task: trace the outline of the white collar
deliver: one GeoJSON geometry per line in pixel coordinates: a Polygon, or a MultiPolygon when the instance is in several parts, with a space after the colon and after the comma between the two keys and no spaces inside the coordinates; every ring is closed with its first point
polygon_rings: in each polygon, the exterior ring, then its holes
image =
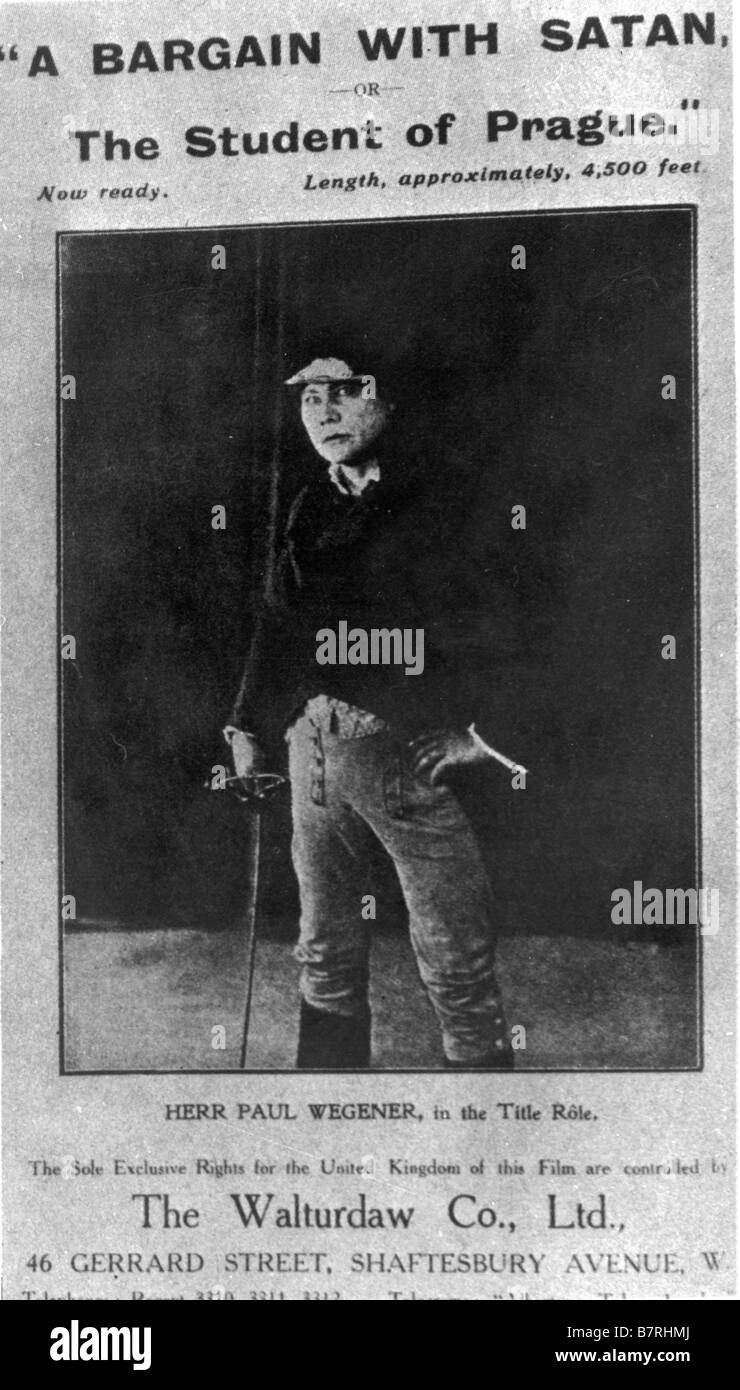
{"type": "Polygon", "coordinates": [[[341,493],[347,496],[359,496],[371,481],[379,481],[381,476],[379,466],[377,462],[372,463],[367,469],[365,473],[358,477],[351,473],[340,463],[335,462],[329,465],[328,473],[331,480],[341,493]]]}

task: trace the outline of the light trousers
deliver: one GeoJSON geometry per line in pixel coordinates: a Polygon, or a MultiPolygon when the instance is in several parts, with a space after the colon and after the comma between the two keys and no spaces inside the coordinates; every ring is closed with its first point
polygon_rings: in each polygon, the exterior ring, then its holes
{"type": "Polygon", "coordinates": [[[500,1046],[506,1031],[494,966],[494,916],[491,890],[474,833],[452,789],[413,776],[391,730],[344,739],[326,731],[304,713],[288,732],[293,818],[293,860],[299,883],[301,906],[300,938],[294,954],[301,965],[301,992],[308,1003],[321,1010],[346,1015],[358,1014],[367,1000],[371,921],[362,917],[363,898],[373,891],[368,869],[377,839],[395,863],[408,912],[411,941],[422,981],[439,1022],[445,1056],[454,1063],[472,1062],[500,1046]]]}

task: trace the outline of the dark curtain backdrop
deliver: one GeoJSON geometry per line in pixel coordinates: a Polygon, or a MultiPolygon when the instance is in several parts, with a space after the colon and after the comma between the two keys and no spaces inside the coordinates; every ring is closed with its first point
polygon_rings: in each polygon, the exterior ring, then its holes
{"type": "MultiPolygon", "coordinates": [[[[76,399],[62,405],[62,631],[76,636],[77,660],[62,663],[65,891],[75,895],[80,920],[217,927],[232,923],[243,902],[244,813],[227,796],[202,790],[211,765],[226,760],[220,735],[238,680],[255,608],[291,498],[315,466],[281,382],[319,349],[343,355],[361,343],[392,377],[410,452],[423,455],[431,439],[461,469],[486,478],[486,506],[527,505],[527,541],[552,579],[554,639],[549,676],[555,690],[547,756],[524,792],[512,792],[504,774],[473,789],[469,802],[497,889],[502,930],[610,934],[610,893],[639,879],[659,887],[695,883],[694,734],[691,227],[686,209],[600,214],[66,236],[61,239],[62,370],[76,378],[76,399]],[[677,400],[663,401],[659,384],[667,372],[677,377],[677,400]],[[677,637],[678,661],[661,660],[661,635],[677,637]],[[526,270],[510,267],[514,244],[526,247],[526,270]],[[226,506],[226,530],[210,526],[216,504],[226,506]],[[215,246],[226,248],[226,269],[211,269],[215,246]]],[[[286,804],[276,805],[265,826],[264,930],[291,932],[297,919],[286,804]]],[[[392,877],[385,882],[390,912],[399,907],[392,877]]]]}

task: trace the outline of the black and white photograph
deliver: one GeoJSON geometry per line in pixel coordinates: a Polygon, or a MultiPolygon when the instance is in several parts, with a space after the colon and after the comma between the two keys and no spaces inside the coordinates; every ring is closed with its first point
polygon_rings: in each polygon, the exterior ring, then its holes
{"type": "Polygon", "coordinates": [[[59,376],[62,405],[59,455],[60,823],[62,923],[61,1064],[64,1073],[208,1071],[669,1071],[701,1068],[701,944],[717,927],[717,901],[700,876],[695,288],[696,218],[691,205],[59,235],[59,376]]]}
{"type": "Polygon", "coordinates": [[[244,1353],[240,1303],[295,1301],[489,1301],[505,1318],[514,1360],[531,1379],[578,1363],[715,1366],[707,1305],[736,1300],[737,782],[737,295],[733,233],[733,5],[619,14],[591,0],[457,8],[452,0],[386,0],[382,10],[324,0],[171,6],[159,0],[7,0],[0,35],[3,321],[2,600],[3,1292],[23,1315],[24,1365],[41,1382],[90,1361],[203,1380],[244,1353]]]}

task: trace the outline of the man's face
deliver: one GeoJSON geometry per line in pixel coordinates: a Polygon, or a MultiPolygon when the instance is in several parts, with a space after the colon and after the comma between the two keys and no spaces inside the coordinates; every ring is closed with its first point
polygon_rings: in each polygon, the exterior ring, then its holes
{"type": "Polygon", "coordinates": [[[309,382],[303,389],[301,395],[301,416],[311,443],[319,455],[328,462],[349,465],[368,453],[385,428],[389,418],[391,406],[377,397],[364,398],[362,381],[309,382]]]}

